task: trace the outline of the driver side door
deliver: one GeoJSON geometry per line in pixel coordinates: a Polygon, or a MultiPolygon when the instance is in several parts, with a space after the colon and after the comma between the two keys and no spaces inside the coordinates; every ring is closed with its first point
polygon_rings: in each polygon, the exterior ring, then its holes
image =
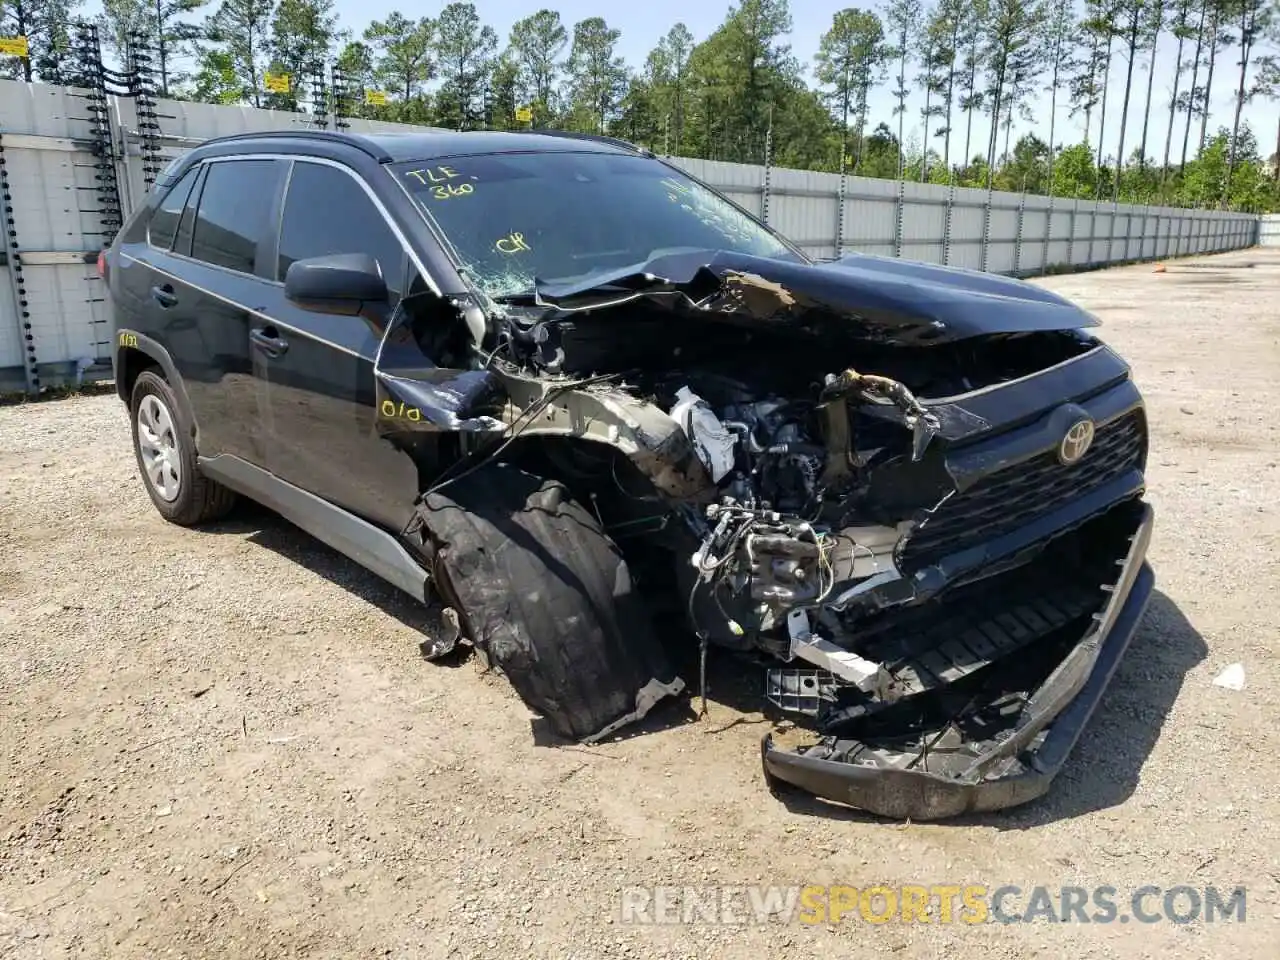
{"type": "Polygon", "coordinates": [[[379,203],[355,172],[333,161],[299,157],[293,160],[286,183],[279,233],[275,277],[270,302],[249,333],[255,375],[263,382],[261,418],[268,469],[276,476],[387,529],[400,530],[406,522],[417,487],[417,470],[411,459],[388,442],[376,430],[374,365],[384,328],[365,319],[310,311],[285,298],[283,282],[290,264],[298,260],[346,253],[367,253],[377,261],[387,283],[390,311],[404,292],[407,248],[379,203]]]}

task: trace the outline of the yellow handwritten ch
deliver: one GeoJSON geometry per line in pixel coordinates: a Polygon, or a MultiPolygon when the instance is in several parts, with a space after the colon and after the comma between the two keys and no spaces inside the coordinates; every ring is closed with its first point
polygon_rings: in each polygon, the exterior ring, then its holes
{"type": "Polygon", "coordinates": [[[498,251],[508,255],[531,250],[531,248],[524,239],[523,234],[519,232],[514,232],[500,239],[496,242],[495,246],[498,251]]]}

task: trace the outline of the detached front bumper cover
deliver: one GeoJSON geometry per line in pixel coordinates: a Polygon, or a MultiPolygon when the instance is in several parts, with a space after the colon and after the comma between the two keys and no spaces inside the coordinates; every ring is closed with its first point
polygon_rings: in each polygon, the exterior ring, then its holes
{"type": "Polygon", "coordinates": [[[769,734],[762,740],[762,761],[766,780],[775,794],[784,782],[823,798],[896,819],[932,820],[1016,806],[1044,795],[1065,762],[1101,698],[1138,627],[1154,587],[1154,574],[1145,559],[1154,519],[1152,508],[1146,504],[1107,601],[1090,629],[1030,698],[1022,724],[1007,738],[973,763],[963,778],[949,778],[921,770],[866,766],[809,756],[775,747],[769,734]],[[1042,730],[1046,735],[1034,749],[1028,747],[1042,730]],[[1002,774],[993,771],[1010,767],[1015,771],[1002,774]]]}

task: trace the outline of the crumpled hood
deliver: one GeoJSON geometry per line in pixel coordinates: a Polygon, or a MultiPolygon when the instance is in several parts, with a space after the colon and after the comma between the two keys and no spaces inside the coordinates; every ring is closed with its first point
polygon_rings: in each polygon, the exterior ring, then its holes
{"type": "Polygon", "coordinates": [[[769,326],[793,324],[818,330],[835,323],[853,324],[855,335],[885,343],[943,343],[980,335],[1075,329],[1096,326],[1098,322],[1090,313],[1052,292],[1023,281],[987,273],[857,253],[831,262],[809,263],[770,259],[729,252],[698,251],[654,258],[640,269],[632,267],[579,284],[539,285],[541,302],[565,305],[587,291],[606,299],[605,289],[624,290],[643,297],[678,291],[714,313],[755,320],[769,326]]]}

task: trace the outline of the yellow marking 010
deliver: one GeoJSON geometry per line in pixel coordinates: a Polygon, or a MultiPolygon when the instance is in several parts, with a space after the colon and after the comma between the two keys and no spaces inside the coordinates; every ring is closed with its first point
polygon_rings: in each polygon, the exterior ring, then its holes
{"type": "Polygon", "coordinates": [[[420,422],[422,418],[420,409],[414,406],[410,406],[401,401],[398,406],[394,400],[386,399],[380,403],[380,414],[387,419],[401,419],[413,422],[420,422]]]}

